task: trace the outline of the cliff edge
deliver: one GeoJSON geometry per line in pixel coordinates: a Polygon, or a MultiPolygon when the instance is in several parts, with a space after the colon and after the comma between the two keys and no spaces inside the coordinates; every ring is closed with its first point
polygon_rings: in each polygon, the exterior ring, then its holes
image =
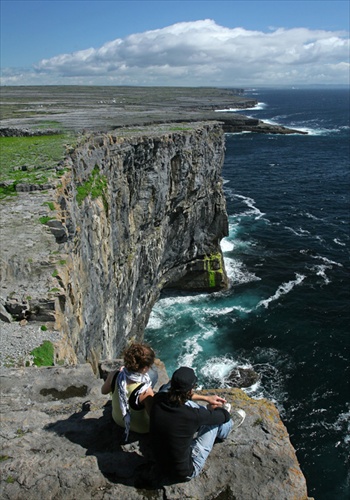
{"type": "MultiPolygon", "coordinates": [[[[97,379],[88,364],[68,367],[0,369],[2,418],[1,423],[1,497],[5,500],[35,500],[39,498],[61,500],[93,499],[100,500],[123,499],[137,500],[148,499],[254,500],[304,500],[308,498],[305,480],[301,472],[286,430],[274,405],[266,400],[251,400],[239,388],[217,391],[235,405],[245,410],[247,414],[244,424],[224,442],[215,444],[201,475],[188,483],[166,484],[152,474],[152,456],[149,443],[149,436],[132,433],[128,445],[122,445],[123,431],[112,421],[110,397],[101,395],[100,389],[102,381],[97,379]]],[[[158,362],[161,381],[166,375],[163,365],[158,362]]]]}

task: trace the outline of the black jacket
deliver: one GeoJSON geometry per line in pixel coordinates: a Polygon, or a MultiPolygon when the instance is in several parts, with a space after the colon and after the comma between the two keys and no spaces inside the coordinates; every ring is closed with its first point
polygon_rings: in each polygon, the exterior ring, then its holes
{"type": "Polygon", "coordinates": [[[199,408],[195,408],[184,405],[174,405],[168,401],[169,394],[165,392],[160,392],[154,396],[153,403],[150,415],[150,430],[152,446],[157,464],[162,469],[164,473],[169,474],[178,478],[185,478],[192,475],[193,471],[193,466],[191,456],[191,445],[194,435],[202,425],[219,425],[229,421],[230,417],[229,413],[223,408],[218,408],[214,410],[209,410],[204,407],[199,408]]]}

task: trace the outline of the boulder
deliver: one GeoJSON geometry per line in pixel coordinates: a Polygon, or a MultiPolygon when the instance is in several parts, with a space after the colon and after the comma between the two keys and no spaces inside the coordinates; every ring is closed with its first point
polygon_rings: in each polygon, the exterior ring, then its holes
{"type": "Polygon", "coordinates": [[[250,387],[259,381],[260,375],[251,368],[246,368],[238,367],[237,369],[233,369],[228,376],[227,381],[231,387],[244,388],[250,387]]]}
{"type": "Polygon", "coordinates": [[[12,317],[10,313],[6,310],[5,306],[5,302],[1,297],[0,299],[0,320],[5,322],[7,323],[11,323],[12,321],[12,317]]]}

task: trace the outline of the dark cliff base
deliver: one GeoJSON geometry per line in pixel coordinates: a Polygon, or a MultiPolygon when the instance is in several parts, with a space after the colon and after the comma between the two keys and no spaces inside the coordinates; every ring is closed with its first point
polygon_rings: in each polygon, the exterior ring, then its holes
{"type": "Polygon", "coordinates": [[[183,122],[215,120],[223,122],[225,132],[251,131],[261,133],[302,133],[302,132],[268,124],[236,113],[222,113],[215,110],[235,108],[244,110],[257,104],[256,100],[244,96],[244,91],[240,89],[169,87],[101,87],[57,86],[29,87],[2,87],[2,113],[1,126],[6,127],[38,129],[47,128],[62,128],[78,132],[83,130],[96,131],[104,131],[127,126],[139,126],[175,122],[183,122]]]}

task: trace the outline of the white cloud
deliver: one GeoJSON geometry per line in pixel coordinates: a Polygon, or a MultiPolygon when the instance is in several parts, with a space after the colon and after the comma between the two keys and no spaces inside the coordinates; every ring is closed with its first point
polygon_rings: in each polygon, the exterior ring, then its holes
{"type": "Polygon", "coordinates": [[[268,32],[250,31],[240,27],[232,29],[220,26],[211,20],[178,23],[164,28],[131,35],[123,39],[116,39],[106,43],[100,48],[92,48],[68,54],[62,54],[39,62],[33,72],[19,74],[3,74],[3,84],[13,84],[17,81],[23,84],[45,83],[89,84],[176,85],[226,85],[238,86],[265,84],[349,83],[349,40],[345,33],[298,28],[292,29],[270,28],[268,32]]]}

